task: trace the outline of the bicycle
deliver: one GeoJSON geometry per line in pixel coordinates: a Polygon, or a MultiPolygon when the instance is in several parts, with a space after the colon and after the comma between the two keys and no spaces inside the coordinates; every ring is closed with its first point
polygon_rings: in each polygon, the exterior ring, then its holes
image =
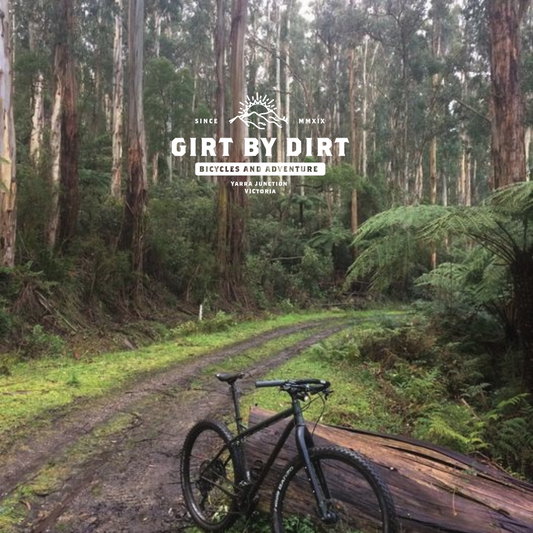
{"type": "Polygon", "coordinates": [[[222,531],[228,529],[242,516],[251,516],[256,506],[260,487],[294,428],[298,453],[286,466],[272,495],[270,517],[273,533],[341,532],[346,533],[373,532],[398,533],[399,527],[392,498],[388,489],[367,459],[352,451],[335,446],[315,447],[312,434],[305,423],[302,404],[316,394],[324,403],[331,391],[329,382],[318,379],[256,381],[256,387],[277,387],[291,396],[291,407],[249,428],[244,427],[241,416],[236,381],[244,377],[243,373],[226,373],[215,375],[219,380],[229,384],[233,401],[237,435],[233,436],[227,426],[217,421],[205,420],[198,422],[190,431],[185,440],[181,456],[181,481],[185,504],[194,522],[201,528],[208,531],[222,531]],[[265,463],[247,469],[245,439],[288,417],[292,417],[265,463]]]}

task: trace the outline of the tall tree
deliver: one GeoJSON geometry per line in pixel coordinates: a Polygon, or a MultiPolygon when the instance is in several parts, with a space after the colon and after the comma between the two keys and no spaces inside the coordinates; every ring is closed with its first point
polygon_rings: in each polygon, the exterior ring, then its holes
{"type": "Polygon", "coordinates": [[[489,32],[491,76],[492,88],[491,99],[493,186],[495,188],[526,180],[524,137],[524,103],[520,75],[520,23],[531,0],[488,0],[489,32]]]}
{"type": "Polygon", "coordinates": [[[144,42],[144,0],[130,0],[128,31],[129,63],[128,133],[129,148],[128,153],[127,186],[123,227],[121,239],[122,248],[131,249],[133,271],[138,274],[134,289],[134,296],[138,297],[141,284],[141,275],[143,271],[144,219],[147,191],[146,149],[143,98],[143,64],[144,42]]]}
{"type": "MultiPolygon", "coordinates": [[[[36,74],[33,86],[31,102],[32,112],[31,122],[30,145],[29,149],[31,158],[36,162],[39,160],[42,148],[44,129],[44,75],[40,68],[36,74]]],[[[30,19],[28,22],[29,46],[31,52],[35,54],[37,50],[37,43],[39,31],[39,24],[37,18],[38,14],[32,9],[30,19]]],[[[38,2],[36,7],[43,9],[38,2]]]]}
{"type": "MultiPolygon", "coordinates": [[[[222,180],[221,187],[225,187],[224,193],[218,195],[218,233],[217,252],[223,293],[227,297],[234,300],[239,300],[243,298],[242,287],[242,267],[244,248],[244,241],[246,202],[244,187],[240,186],[233,186],[230,182],[240,180],[236,178],[228,179],[218,178],[222,180]]],[[[240,102],[245,102],[245,65],[244,42],[247,20],[247,0],[233,0],[231,30],[231,106],[232,116],[237,116],[240,111],[240,102]]],[[[240,120],[234,120],[231,124],[230,132],[232,141],[230,157],[232,162],[244,162],[244,138],[246,134],[246,125],[240,120]]],[[[243,176],[240,181],[247,179],[243,176]]]]}
{"type": "Polygon", "coordinates": [[[11,41],[9,0],[0,0],[0,19],[2,26],[2,30],[0,38],[0,173],[0,266],[14,267],[15,259],[16,233],[16,194],[17,190],[16,179],[15,139],[13,112],[12,89],[13,74],[11,63],[11,41]]]}
{"type": "Polygon", "coordinates": [[[222,144],[218,142],[220,138],[224,137],[224,122],[225,92],[224,69],[225,47],[225,27],[224,22],[225,4],[225,0],[216,0],[217,4],[216,21],[215,35],[214,39],[215,49],[215,75],[216,79],[215,108],[215,114],[217,121],[216,126],[217,154],[217,161],[222,161],[222,144]]]}
{"type": "Polygon", "coordinates": [[[55,93],[51,127],[52,181],[53,192],[52,201],[52,214],[48,230],[48,245],[53,248],[59,241],[60,246],[68,245],[76,233],[79,208],[78,163],[79,148],[78,143],[77,101],[78,94],[74,58],[72,51],[72,43],[75,23],[73,5],[73,0],[62,0],[59,12],[59,24],[55,49],[54,73],[55,81],[55,93]]]}
{"type": "Polygon", "coordinates": [[[114,24],[113,71],[112,119],[112,159],[111,182],[111,193],[113,197],[120,198],[121,194],[122,172],[123,114],[123,71],[122,48],[123,35],[122,28],[122,0],[115,0],[115,6],[116,10],[114,24]]]}
{"type": "MultiPolygon", "coordinates": [[[[349,77],[348,96],[349,100],[350,122],[350,131],[351,153],[352,165],[356,173],[359,169],[358,130],[358,123],[356,109],[356,78],[355,74],[356,54],[356,43],[355,40],[350,44],[348,61],[349,77]]],[[[358,225],[357,190],[354,185],[351,195],[351,230],[354,235],[357,233],[358,225]]],[[[353,10],[354,4],[352,0],[349,7],[353,10]]],[[[355,259],[355,247],[352,250],[355,259]]],[[[366,52],[363,61],[366,62],[366,52]]],[[[367,49],[367,43],[366,43],[365,52],[367,49]]],[[[365,69],[366,65],[362,67],[365,69]]]]}

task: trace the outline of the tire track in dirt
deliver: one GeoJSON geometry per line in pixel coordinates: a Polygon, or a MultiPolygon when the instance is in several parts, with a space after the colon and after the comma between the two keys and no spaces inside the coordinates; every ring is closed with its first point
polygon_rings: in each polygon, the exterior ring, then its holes
{"type": "Polygon", "coordinates": [[[47,461],[49,457],[57,454],[102,424],[119,411],[125,411],[133,404],[176,380],[185,369],[190,372],[195,372],[206,366],[228,357],[258,346],[268,341],[337,321],[338,318],[323,320],[317,320],[271,330],[217,350],[196,356],[190,361],[182,361],[147,377],[140,378],[134,383],[128,383],[126,393],[124,387],[101,398],[80,400],[74,404],[58,411],[47,427],[38,427],[34,430],[30,430],[25,441],[10,443],[8,448],[4,442],[0,450],[0,501],[12,492],[16,487],[26,480],[47,461]]]}
{"type": "MultiPolygon", "coordinates": [[[[34,512],[34,522],[22,530],[28,533],[62,532],[77,533],[172,533],[183,530],[188,521],[181,499],[181,489],[179,485],[179,452],[187,432],[197,420],[210,416],[219,418],[231,413],[231,402],[227,385],[219,382],[211,376],[201,378],[199,387],[190,388],[192,383],[198,383],[198,372],[224,358],[219,353],[216,357],[202,358],[203,364],[188,364],[179,375],[167,376],[162,389],[129,405],[137,422],[118,438],[115,434],[103,443],[100,456],[94,457],[57,493],[43,499],[43,505],[34,512]]],[[[329,325],[267,359],[252,364],[244,370],[247,376],[239,382],[241,392],[252,390],[255,380],[312,345],[345,328],[346,324],[329,325]]]]}

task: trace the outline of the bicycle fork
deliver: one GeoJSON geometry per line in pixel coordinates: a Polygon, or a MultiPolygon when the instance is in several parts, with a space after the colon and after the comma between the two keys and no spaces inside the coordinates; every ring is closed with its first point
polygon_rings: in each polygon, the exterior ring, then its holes
{"type": "Polygon", "coordinates": [[[329,490],[327,486],[326,480],[319,462],[315,464],[311,461],[309,450],[314,447],[314,443],[313,438],[306,425],[304,420],[299,402],[294,402],[294,406],[296,423],[296,442],[299,455],[303,459],[305,471],[318,507],[319,517],[326,523],[335,523],[338,518],[337,514],[329,508],[327,502],[330,498],[329,490]]]}

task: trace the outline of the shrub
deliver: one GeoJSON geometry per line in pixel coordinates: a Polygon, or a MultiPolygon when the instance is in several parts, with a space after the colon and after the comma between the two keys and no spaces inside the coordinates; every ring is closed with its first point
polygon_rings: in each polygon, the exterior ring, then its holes
{"type": "Polygon", "coordinates": [[[26,358],[36,358],[44,356],[50,356],[54,357],[63,355],[66,347],[66,342],[59,336],[45,331],[41,325],[35,325],[32,329],[30,333],[26,338],[22,350],[23,356],[26,358]]]}
{"type": "Polygon", "coordinates": [[[199,333],[213,333],[227,330],[232,326],[236,324],[235,320],[232,316],[227,314],[222,311],[218,311],[214,317],[210,319],[199,321],[189,321],[181,324],[173,330],[173,334],[179,337],[182,336],[187,336],[199,333]]]}

